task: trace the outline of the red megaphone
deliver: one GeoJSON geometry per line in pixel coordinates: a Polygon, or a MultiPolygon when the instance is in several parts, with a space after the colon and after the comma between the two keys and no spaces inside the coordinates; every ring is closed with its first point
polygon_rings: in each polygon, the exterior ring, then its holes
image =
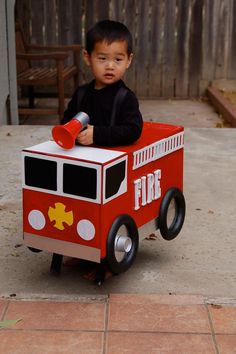
{"type": "Polygon", "coordinates": [[[86,127],[89,122],[89,117],[86,113],[82,112],[80,112],[76,114],[76,115],[72,120],[67,123],[63,125],[60,125],[53,127],[52,131],[52,135],[55,142],[61,147],[65,149],[70,149],[74,146],[76,137],[81,130],[86,127]]]}

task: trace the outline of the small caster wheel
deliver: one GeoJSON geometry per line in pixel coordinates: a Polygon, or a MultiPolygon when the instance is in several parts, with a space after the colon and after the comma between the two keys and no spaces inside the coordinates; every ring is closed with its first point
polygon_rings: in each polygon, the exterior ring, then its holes
{"type": "Polygon", "coordinates": [[[59,275],[61,271],[61,268],[63,257],[64,256],[59,254],[53,253],[52,261],[51,262],[50,273],[54,275],[59,275]]]}

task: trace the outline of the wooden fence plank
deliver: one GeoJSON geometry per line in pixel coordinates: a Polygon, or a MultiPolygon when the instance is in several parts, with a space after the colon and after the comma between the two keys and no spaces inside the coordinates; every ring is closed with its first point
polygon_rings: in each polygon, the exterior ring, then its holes
{"type": "Polygon", "coordinates": [[[136,21],[134,20],[136,17],[137,8],[136,7],[136,1],[134,0],[128,0],[130,1],[125,1],[123,5],[123,9],[120,9],[119,13],[121,13],[124,20],[120,19],[118,20],[122,22],[127,26],[127,27],[131,33],[133,41],[133,47],[134,57],[130,67],[126,73],[125,78],[124,78],[126,83],[130,89],[136,92],[136,69],[138,60],[137,59],[137,46],[139,45],[137,36],[136,21]]]}
{"type": "Polygon", "coordinates": [[[70,44],[71,42],[71,32],[70,34],[71,17],[73,12],[72,5],[72,0],[67,0],[66,2],[63,0],[58,0],[58,38],[59,44],[63,45],[66,44],[70,44]]]}
{"type": "Polygon", "coordinates": [[[109,18],[109,0],[97,0],[97,5],[96,9],[97,17],[97,21],[104,20],[110,19],[109,18]]]}
{"type": "Polygon", "coordinates": [[[84,45],[83,36],[83,31],[84,23],[83,25],[84,17],[84,1],[82,0],[73,0],[72,4],[72,8],[71,21],[72,22],[71,27],[71,34],[72,44],[80,44],[84,45]]]}
{"type": "Polygon", "coordinates": [[[233,6],[232,15],[233,22],[232,25],[232,31],[230,47],[229,56],[229,71],[227,77],[231,79],[236,79],[236,39],[235,41],[236,35],[236,1],[234,1],[232,5],[233,6]]]}
{"type": "Polygon", "coordinates": [[[176,72],[175,91],[174,96],[181,97],[187,97],[189,88],[189,41],[191,18],[191,6],[192,0],[181,1],[183,0],[178,0],[177,5],[178,10],[177,17],[177,22],[176,55],[176,72]]]}
{"type": "Polygon", "coordinates": [[[27,42],[30,42],[31,40],[30,24],[31,16],[31,10],[29,1],[16,0],[15,5],[15,20],[20,22],[24,30],[24,35],[26,39],[27,42]]]}
{"type": "MultiPolygon", "coordinates": [[[[85,18],[84,29],[86,34],[89,29],[94,25],[97,20],[96,13],[96,2],[94,1],[85,0],[84,14],[85,18]]],[[[83,68],[85,80],[87,82],[93,79],[93,76],[89,67],[84,63],[83,66],[83,68]]]]}
{"type": "MultiPolygon", "coordinates": [[[[73,0],[72,7],[71,21],[72,23],[70,27],[71,31],[71,38],[72,44],[80,44],[84,47],[85,43],[84,32],[84,23],[85,19],[84,12],[84,1],[82,0],[73,0]]],[[[79,84],[80,84],[84,83],[85,79],[84,74],[84,66],[83,56],[81,52],[80,64],[80,68],[81,72],[79,76],[79,84]]]]}
{"type": "Polygon", "coordinates": [[[138,1],[137,4],[137,19],[138,17],[137,26],[137,38],[136,53],[137,51],[136,58],[136,86],[135,90],[138,96],[142,97],[146,97],[148,92],[148,56],[150,47],[149,38],[149,1],[138,1]]]}
{"type": "Polygon", "coordinates": [[[45,44],[45,40],[44,31],[45,27],[44,18],[44,2],[42,1],[38,1],[34,2],[31,2],[31,24],[32,28],[31,33],[31,43],[34,44],[45,44]]]}
{"type": "MultiPolygon", "coordinates": [[[[30,39],[31,44],[34,44],[45,45],[45,27],[44,6],[44,2],[39,0],[37,3],[34,3],[34,7],[31,1],[31,7],[30,9],[31,11],[31,41],[30,39]]],[[[31,62],[31,66],[36,66],[41,65],[41,62],[36,60],[31,62]]],[[[51,65],[51,63],[47,63],[47,60],[43,63],[50,65],[51,65]]]]}
{"type": "Polygon", "coordinates": [[[226,78],[227,77],[228,69],[228,55],[230,39],[231,19],[232,10],[232,5],[231,0],[221,0],[220,5],[220,9],[218,18],[219,24],[219,29],[217,42],[216,61],[216,67],[215,78],[218,79],[226,78]]]}
{"type": "Polygon", "coordinates": [[[171,0],[173,1],[168,1],[164,2],[164,30],[163,45],[162,68],[162,95],[165,97],[174,97],[174,88],[175,66],[175,33],[176,29],[175,25],[176,17],[176,0],[171,0]]]}
{"type": "Polygon", "coordinates": [[[124,12],[125,2],[127,5],[127,1],[123,0],[111,0],[110,3],[110,18],[111,20],[115,20],[120,22],[124,22],[124,12]]]}
{"type": "Polygon", "coordinates": [[[44,8],[45,28],[45,44],[48,45],[53,45],[58,44],[57,24],[55,14],[57,10],[56,7],[56,1],[54,0],[50,0],[52,1],[45,1],[44,4],[44,8]]]}
{"type": "Polygon", "coordinates": [[[87,0],[86,2],[85,0],[85,32],[87,32],[94,24],[97,20],[96,14],[95,9],[96,11],[96,3],[95,1],[91,1],[87,0]]]}
{"type": "Polygon", "coordinates": [[[213,80],[216,68],[215,64],[216,62],[216,55],[217,43],[215,39],[219,33],[219,20],[218,22],[219,14],[219,8],[221,0],[214,0],[212,3],[212,0],[206,0],[205,3],[205,12],[204,10],[205,15],[203,18],[203,45],[202,68],[202,79],[209,81],[213,80]]]}
{"type": "MultiPolygon", "coordinates": [[[[66,2],[63,0],[57,0],[57,6],[58,16],[57,14],[58,22],[58,41],[60,45],[73,44],[82,44],[82,31],[83,25],[82,27],[83,15],[83,0],[69,0],[66,2]]],[[[73,59],[71,57],[68,63],[71,64],[73,59]]],[[[82,67],[82,59],[81,57],[81,69],[82,67]]]]}
{"type": "Polygon", "coordinates": [[[189,48],[190,52],[189,59],[189,96],[199,96],[199,81],[201,77],[202,57],[202,28],[203,20],[202,22],[203,16],[203,0],[196,0],[193,2],[192,13],[192,17],[190,35],[190,41],[189,48]]]}
{"type": "Polygon", "coordinates": [[[149,46],[150,44],[149,59],[149,69],[148,92],[148,96],[152,98],[161,96],[161,84],[162,74],[161,76],[162,68],[162,49],[163,45],[162,36],[164,23],[163,18],[163,2],[154,0],[152,0],[151,4],[150,15],[150,40],[149,46]]]}

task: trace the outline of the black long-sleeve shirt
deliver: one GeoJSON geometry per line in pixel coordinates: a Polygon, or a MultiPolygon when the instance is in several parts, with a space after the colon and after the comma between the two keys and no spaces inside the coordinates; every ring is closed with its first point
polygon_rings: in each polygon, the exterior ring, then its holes
{"type": "Polygon", "coordinates": [[[141,135],[143,123],[141,114],[139,110],[138,100],[133,92],[127,88],[122,80],[98,90],[94,88],[95,80],[89,83],[81,102],[80,107],[78,107],[78,91],[81,87],[78,87],[68,105],[67,109],[64,113],[63,123],[67,122],[75,116],[80,110],[88,114],[90,118],[90,122],[89,124],[94,126],[93,138],[94,144],[108,146],[125,145],[130,144],[137,140],[141,135]],[[114,125],[110,125],[114,99],[120,87],[124,86],[127,90],[127,93],[124,98],[114,125]]]}

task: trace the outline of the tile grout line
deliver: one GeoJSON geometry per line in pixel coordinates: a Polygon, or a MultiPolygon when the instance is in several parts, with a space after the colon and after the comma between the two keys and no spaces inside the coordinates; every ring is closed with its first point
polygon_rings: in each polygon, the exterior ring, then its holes
{"type": "Polygon", "coordinates": [[[211,330],[211,333],[214,345],[216,350],[216,354],[220,354],[217,343],[216,338],[216,337],[213,324],[211,316],[209,309],[208,304],[205,303],[205,307],[207,312],[209,322],[211,330]]]}
{"type": "Polygon", "coordinates": [[[108,328],[109,312],[110,308],[109,303],[109,299],[110,297],[109,294],[106,302],[105,305],[105,325],[103,337],[103,349],[102,354],[106,354],[107,350],[107,342],[108,328]]]}
{"type": "MultiPolygon", "coordinates": [[[[194,335],[211,336],[212,334],[213,333],[199,332],[189,332],[165,331],[155,330],[151,331],[139,330],[110,330],[105,331],[103,330],[75,329],[74,330],[70,329],[64,330],[66,329],[48,328],[47,329],[41,328],[30,329],[28,328],[7,328],[3,330],[5,331],[20,332],[26,331],[24,332],[56,332],[60,333],[60,332],[83,333],[102,333],[106,332],[107,334],[111,333],[116,333],[125,334],[129,333],[146,334],[155,334],[176,335],[194,335]]],[[[231,336],[235,336],[235,334],[231,333],[233,334],[227,334],[225,335],[231,336]]],[[[226,334],[224,333],[218,333],[224,335],[226,334]]]]}
{"type": "Polygon", "coordinates": [[[4,320],[4,318],[8,310],[10,303],[10,301],[8,300],[2,313],[1,320],[4,320]]]}

